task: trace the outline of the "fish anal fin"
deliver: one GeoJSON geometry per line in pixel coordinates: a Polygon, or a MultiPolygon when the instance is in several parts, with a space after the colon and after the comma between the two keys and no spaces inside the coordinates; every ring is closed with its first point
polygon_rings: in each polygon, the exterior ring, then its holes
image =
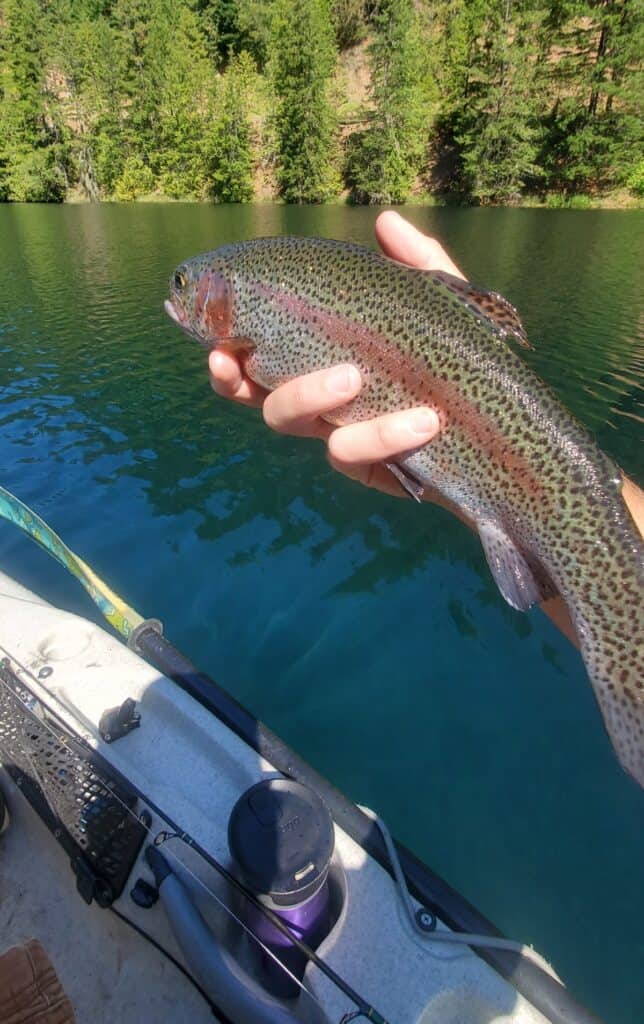
{"type": "Polygon", "coordinates": [[[437,271],[432,274],[451,291],[462,299],[467,305],[491,324],[497,333],[504,337],[510,334],[522,347],[529,348],[533,347],[528,340],[523,324],[515,307],[500,294],[477,288],[468,282],[443,271],[437,271]]]}
{"type": "Polygon", "coordinates": [[[388,469],[401,485],[417,502],[421,502],[425,489],[416,479],[402,469],[396,464],[392,462],[384,462],[383,465],[388,469]]]}
{"type": "Polygon", "coordinates": [[[506,601],[514,608],[521,611],[526,611],[534,604],[553,596],[557,592],[544,571],[537,561],[521,551],[502,528],[494,522],[486,521],[477,524],[487,561],[496,583],[506,601]]]}

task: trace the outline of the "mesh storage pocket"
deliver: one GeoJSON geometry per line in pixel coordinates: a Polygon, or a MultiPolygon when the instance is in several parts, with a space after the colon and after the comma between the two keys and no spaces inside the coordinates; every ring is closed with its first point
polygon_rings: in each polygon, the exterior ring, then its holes
{"type": "Polygon", "coordinates": [[[144,825],[136,818],[137,798],[130,786],[104,759],[75,736],[53,711],[47,708],[13,671],[6,659],[0,663],[0,759],[4,767],[68,853],[77,872],[84,871],[88,882],[94,875],[100,884],[100,902],[109,903],[121,893],[145,835],[144,825]]]}

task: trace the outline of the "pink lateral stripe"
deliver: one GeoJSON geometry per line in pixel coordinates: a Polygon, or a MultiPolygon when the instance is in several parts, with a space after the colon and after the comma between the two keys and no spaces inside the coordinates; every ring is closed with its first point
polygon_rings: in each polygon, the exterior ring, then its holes
{"type": "Polygon", "coordinates": [[[318,329],[332,342],[346,349],[349,361],[357,356],[367,365],[378,366],[379,371],[399,380],[412,396],[422,391],[422,403],[436,411],[442,431],[446,431],[451,423],[458,424],[473,444],[478,445],[493,462],[501,465],[514,476],[518,484],[531,494],[537,496],[542,493],[542,485],[525,459],[511,450],[507,440],[500,432],[496,424],[473,404],[454,383],[434,376],[423,363],[412,357],[406,357],[381,333],[327,309],[315,306],[298,296],[264,284],[255,284],[256,291],[308,325],[318,329]]]}

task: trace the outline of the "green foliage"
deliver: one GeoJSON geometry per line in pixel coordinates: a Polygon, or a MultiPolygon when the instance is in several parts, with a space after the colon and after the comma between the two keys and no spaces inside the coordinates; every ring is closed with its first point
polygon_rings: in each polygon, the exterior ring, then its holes
{"type": "Polygon", "coordinates": [[[143,195],[149,194],[153,191],[155,183],[154,176],[150,168],[138,156],[130,156],[125,162],[122,173],[115,183],[114,190],[115,197],[121,201],[132,201],[143,195]]]}
{"type": "Polygon", "coordinates": [[[366,0],[331,0],[330,7],[330,14],[338,47],[342,51],[358,44],[365,38],[367,30],[366,19],[366,0]]]}
{"type": "Polygon", "coordinates": [[[64,196],[68,185],[67,176],[68,158],[60,126],[54,119],[44,72],[44,55],[42,34],[45,12],[37,0],[9,0],[3,5],[0,119],[0,197],[15,201],[60,201],[64,196]]]}
{"type": "Polygon", "coordinates": [[[216,107],[218,112],[212,128],[209,143],[209,191],[213,199],[222,202],[250,202],[253,197],[253,171],[254,163],[251,144],[251,130],[249,118],[249,101],[256,73],[253,59],[243,51],[238,57],[232,58],[226,73],[223,77],[218,89],[216,107]]]}
{"type": "Polygon", "coordinates": [[[545,135],[540,157],[547,187],[564,192],[606,188],[624,181],[632,168],[634,156],[644,148],[644,127],[641,115],[641,100],[643,87],[641,54],[644,50],[644,24],[642,6],[625,0],[559,0],[552,8],[545,36],[550,54],[556,47],[557,59],[548,66],[548,84],[552,97],[552,106],[545,120],[545,135]]]}
{"type": "Polygon", "coordinates": [[[592,207],[592,198],[585,194],[578,194],[570,197],[568,205],[572,209],[588,209],[592,207]]]}
{"type": "Polygon", "coordinates": [[[171,4],[162,18],[151,23],[148,45],[145,52],[146,68],[150,84],[151,131],[154,142],[149,161],[159,177],[160,188],[173,197],[203,198],[207,190],[207,166],[204,142],[212,106],[213,86],[206,48],[200,35],[198,20],[191,10],[171,4]]]}
{"type": "Polygon", "coordinates": [[[534,189],[542,175],[537,160],[541,135],[540,119],[543,108],[538,50],[543,14],[531,0],[496,0],[492,3],[457,1],[446,12],[448,27],[443,44],[444,86],[447,96],[441,128],[446,140],[453,145],[455,158],[447,188],[475,202],[506,202],[518,199],[526,188],[534,189]]]}
{"type": "Polygon", "coordinates": [[[590,209],[593,205],[593,200],[589,195],[583,194],[576,194],[568,196],[561,193],[551,193],[545,197],[545,206],[550,209],[590,209]]]}
{"type": "Polygon", "coordinates": [[[275,7],[274,0],[245,0],[239,5],[238,16],[238,22],[240,35],[235,48],[235,53],[246,52],[252,56],[258,68],[264,69],[268,61],[271,47],[272,29],[275,7]]]}
{"type": "Polygon", "coordinates": [[[326,0],[280,0],[274,20],[271,67],[271,75],[276,97],[274,121],[278,165],[277,176],[281,196],[288,202],[320,202],[328,199],[340,190],[337,170],[336,121],[330,100],[330,81],[336,65],[336,48],[326,0]]]}
{"type": "Polygon", "coordinates": [[[376,33],[369,49],[371,64],[371,109],[369,127],[351,137],[347,149],[346,174],[353,201],[364,203],[402,203],[408,198],[421,167],[428,137],[428,90],[425,84],[418,23],[412,0],[380,0],[371,16],[376,33]]]}
{"type": "Polygon", "coordinates": [[[18,202],[60,202],[64,198],[68,183],[65,171],[65,164],[60,153],[55,147],[50,146],[21,152],[14,151],[11,164],[6,177],[8,198],[18,202]]]}
{"type": "Polygon", "coordinates": [[[639,198],[644,198],[644,159],[634,167],[626,179],[626,186],[632,194],[639,198]]]}
{"type": "Polygon", "coordinates": [[[61,3],[50,43],[50,55],[64,84],[55,102],[58,120],[66,126],[74,125],[72,132],[67,130],[70,160],[74,166],[77,184],[86,198],[95,199],[110,193],[123,165],[121,112],[119,102],[119,89],[124,69],[124,53],[115,32],[104,20],[76,19],[74,9],[61,3]]]}
{"type": "Polygon", "coordinates": [[[344,183],[353,202],[403,202],[422,185],[447,200],[485,203],[542,200],[572,205],[620,187],[642,197],[644,8],[640,0],[99,0],[0,0],[0,201],[61,201],[71,193],[95,200],[116,196],[131,198],[153,191],[177,198],[249,201],[257,173],[288,202],[327,201],[340,192],[340,143],[344,150],[344,183]],[[342,52],[342,72],[336,76],[338,49],[342,52]],[[348,89],[341,103],[340,83],[348,89]]]}

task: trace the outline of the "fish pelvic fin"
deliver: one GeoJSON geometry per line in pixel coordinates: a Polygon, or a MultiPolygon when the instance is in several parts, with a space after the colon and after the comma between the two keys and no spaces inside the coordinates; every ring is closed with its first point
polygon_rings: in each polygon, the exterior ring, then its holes
{"type": "Polygon", "coordinates": [[[521,551],[503,529],[497,523],[490,521],[478,521],[477,526],[489,567],[500,591],[507,602],[514,608],[521,611],[526,611],[534,604],[554,596],[557,591],[539,562],[528,553],[521,551]]]}
{"type": "Polygon", "coordinates": [[[533,348],[527,337],[524,326],[515,307],[498,293],[480,289],[461,279],[443,271],[436,271],[431,274],[436,278],[480,316],[484,318],[493,329],[495,333],[505,338],[509,335],[523,347],[529,349],[533,348]]]}
{"type": "Polygon", "coordinates": [[[425,489],[417,480],[395,463],[391,462],[384,462],[383,464],[392,474],[398,481],[407,493],[416,501],[421,503],[425,489]]]}

